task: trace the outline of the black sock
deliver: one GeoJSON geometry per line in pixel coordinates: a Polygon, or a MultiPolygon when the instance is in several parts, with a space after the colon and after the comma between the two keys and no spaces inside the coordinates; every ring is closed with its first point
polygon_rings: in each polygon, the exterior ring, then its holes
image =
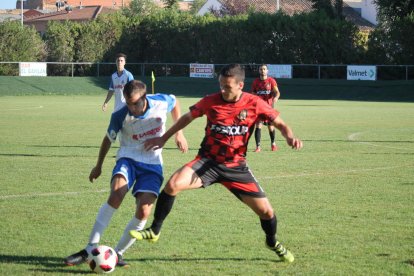
{"type": "Polygon", "coordinates": [[[266,244],[271,247],[274,247],[276,243],[277,222],[277,221],[276,217],[275,215],[272,219],[268,220],[266,220],[260,219],[262,228],[266,235],[266,244]]]}
{"type": "Polygon", "coordinates": [[[255,132],[255,136],[256,146],[258,147],[260,146],[261,138],[261,129],[256,127],[255,132]]]}
{"type": "Polygon", "coordinates": [[[164,192],[164,189],[160,194],[157,200],[156,207],[154,213],[154,220],[151,226],[152,231],[156,234],[160,232],[163,222],[170,212],[174,203],[175,197],[176,196],[171,196],[164,192]]]}
{"type": "Polygon", "coordinates": [[[275,137],[276,131],[275,130],[271,130],[271,132],[269,129],[269,133],[271,142],[272,145],[275,141],[275,137]]]}

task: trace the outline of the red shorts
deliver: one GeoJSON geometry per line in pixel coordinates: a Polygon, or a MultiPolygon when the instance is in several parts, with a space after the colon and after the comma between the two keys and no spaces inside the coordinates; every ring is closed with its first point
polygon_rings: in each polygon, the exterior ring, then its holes
{"type": "Polygon", "coordinates": [[[218,163],[210,159],[197,156],[194,160],[186,164],[185,166],[192,168],[200,179],[202,180],[203,186],[205,188],[215,183],[220,183],[223,185],[236,196],[240,199],[241,194],[259,198],[266,197],[264,190],[260,186],[249,168],[245,165],[228,167],[224,164],[218,163]]]}

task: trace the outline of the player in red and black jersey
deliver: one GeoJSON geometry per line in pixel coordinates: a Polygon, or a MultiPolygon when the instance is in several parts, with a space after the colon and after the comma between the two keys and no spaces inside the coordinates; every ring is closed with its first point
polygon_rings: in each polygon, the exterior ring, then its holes
{"type": "Polygon", "coordinates": [[[278,112],[260,98],[249,93],[243,92],[245,74],[243,68],[237,64],[232,64],[224,67],[221,72],[219,79],[221,92],[203,98],[197,103],[190,107],[190,111],[182,116],[162,137],[149,140],[144,144],[147,150],[155,150],[164,146],[166,142],[173,134],[187,126],[195,119],[204,115],[208,118],[205,130],[205,136],[202,142],[201,147],[196,158],[179,169],[173,174],[158,198],[154,215],[154,220],[150,228],[139,231],[130,231],[131,236],[139,240],[145,239],[154,242],[158,240],[163,222],[171,210],[176,196],[180,191],[210,186],[215,183],[221,183],[259,216],[262,228],[266,235],[266,246],[275,252],[284,261],[293,262],[294,256],[276,239],[277,221],[271,204],[246,163],[246,153],[249,139],[257,120],[269,120],[274,127],[280,130],[288,145],[295,149],[300,149],[303,145],[301,140],[294,137],[292,130],[280,117],[278,112]]]}
{"type": "MultiPolygon", "coordinates": [[[[273,107],[278,100],[280,96],[280,94],[276,80],[273,78],[268,76],[268,68],[266,64],[259,65],[259,77],[254,80],[252,84],[251,93],[256,95],[260,97],[270,105],[273,107]]],[[[255,152],[261,152],[261,129],[263,124],[268,126],[269,133],[271,142],[271,150],[275,151],[278,149],[275,142],[275,133],[276,135],[275,127],[271,123],[271,121],[263,120],[259,120],[256,125],[255,135],[256,147],[255,152]]]]}

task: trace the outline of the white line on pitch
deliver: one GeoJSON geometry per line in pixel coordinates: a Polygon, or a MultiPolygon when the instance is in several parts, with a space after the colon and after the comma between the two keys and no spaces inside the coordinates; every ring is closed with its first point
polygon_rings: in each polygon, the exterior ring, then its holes
{"type": "Polygon", "coordinates": [[[38,106],[34,107],[27,107],[17,108],[3,109],[3,111],[18,111],[30,109],[41,109],[44,107],[42,106],[38,106]]]}
{"type": "MultiPolygon", "coordinates": [[[[22,194],[8,195],[0,196],[0,199],[6,199],[25,198],[35,198],[40,197],[59,196],[70,196],[82,194],[87,193],[91,193],[91,191],[87,191],[83,192],[66,192],[44,193],[40,193],[22,194]]],[[[107,192],[110,190],[108,189],[104,189],[100,190],[94,191],[96,193],[100,193],[107,192]]]]}
{"type": "Polygon", "coordinates": [[[362,141],[358,141],[358,136],[359,136],[364,132],[358,132],[350,134],[347,138],[349,141],[353,141],[359,143],[368,145],[376,147],[386,148],[402,150],[407,150],[406,148],[396,147],[388,146],[384,145],[380,145],[370,142],[362,141]]]}

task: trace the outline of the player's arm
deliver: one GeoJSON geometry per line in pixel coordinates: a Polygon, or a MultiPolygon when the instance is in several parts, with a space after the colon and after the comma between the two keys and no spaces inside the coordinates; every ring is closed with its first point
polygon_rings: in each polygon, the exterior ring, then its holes
{"type": "Polygon", "coordinates": [[[276,127],[281,133],[282,135],[286,140],[287,144],[293,148],[294,149],[301,149],[303,146],[303,142],[299,139],[294,136],[293,132],[289,126],[279,117],[281,116],[277,116],[272,122],[272,125],[276,127]]]}
{"type": "Polygon", "coordinates": [[[273,92],[275,96],[274,97],[273,102],[276,103],[280,97],[280,92],[277,85],[276,84],[273,88],[273,92]]]}
{"type": "MultiPolygon", "coordinates": [[[[180,130],[175,133],[175,142],[178,148],[183,152],[187,152],[188,150],[188,146],[186,138],[185,138],[182,130],[180,130]]],[[[181,115],[181,112],[180,103],[178,99],[176,99],[176,102],[174,107],[171,112],[171,115],[174,122],[175,123],[177,122],[181,115]]]]}
{"type": "Polygon", "coordinates": [[[112,144],[109,138],[105,135],[105,136],[102,141],[99,152],[98,159],[96,165],[91,171],[89,177],[90,182],[93,182],[93,180],[98,178],[101,174],[102,170],[102,166],[105,158],[112,144]]]}
{"type": "Polygon", "coordinates": [[[191,114],[191,112],[187,112],[182,116],[165,132],[163,136],[152,139],[148,139],[145,143],[145,146],[144,144],[146,150],[155,150],[163,147],[170,137],[179,131],[184,128],[194,120],[194,119],[191,114]]]}
{"type": "Polygon", "coordinates": [[[102,110],[105,111],[107,110],[108,103],[112,97],[114,93],[114,90],[108,90],[108,92],[105,100],[104,101],[103,105],[102,106],[102,110]]]}

